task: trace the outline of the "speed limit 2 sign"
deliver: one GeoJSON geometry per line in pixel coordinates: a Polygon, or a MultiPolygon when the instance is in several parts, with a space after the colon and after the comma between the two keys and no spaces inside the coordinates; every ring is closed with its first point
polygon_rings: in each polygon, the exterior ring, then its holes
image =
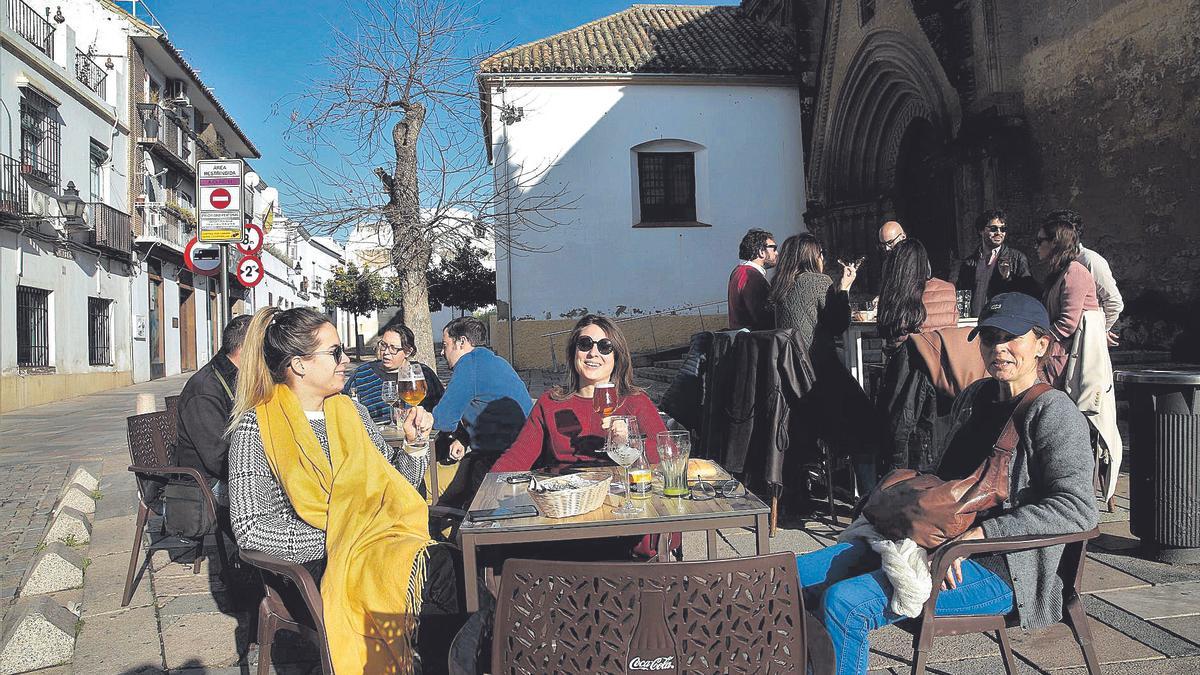
{"type": "Polygon", "coordinates": [[[247,288],[252,288],[262,281],[265,274],[265,270],[261,261],[257,256],[245,256],[239,262],[237,268],[237,277],[240,284],[247,288]]]}

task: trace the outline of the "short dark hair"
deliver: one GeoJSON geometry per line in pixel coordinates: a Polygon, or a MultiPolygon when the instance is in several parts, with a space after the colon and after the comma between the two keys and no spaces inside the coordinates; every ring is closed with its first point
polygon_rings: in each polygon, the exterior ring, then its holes
{"type": "Polygon", "coordinates": [[[220,353],[227,356],[237,351],[241,348],[245,338],[247,330],[252,319],[252,315],[239,315],[230,320],[225,326],[222,332],[220,353]]]}
{"type": "Polygon", "coordinates": [[[1075,230],[1077,234],[1081,235],[1083,228],[1083,222],[1079,213],[1069,209],[1053,210],[1047,214],[1043,220],[1043,224],[1062,223],[1069,225],[1075,230]]]}
{"type": "Polygon", "coordinates": [[[394,321],[387,324],[379,332],[380,337],[387,332],[393,332],[398,334],[401,339],[401,345],[404,350],[408,350],[415,351],[415,336],[411,329],[407,327],[404,323],[398,321],[394,321]]]}
{"type": "Polygon", "coordinates": [[[1003,224],[1007,225],[1007,215],[1005,211],[997,208],[983,211],[977,219],[976,226],[976,230],[982,230],[990,224],[994,220],[998,220],[1003,224]]]}
{"type": "Polygon", "coordinates": [[[744,236],[739,245],[739,257],[743,260],[752,260],[760,256],[760,252],[764,250],[766,245],[767,240],[775,238],[773,234],[765,230],[757,228],[751,228],[744,236]]]}
{"type": "Polygon", "coordinates": [[[451,339],[466,338],[474,346],[482,346],[487,344],[488,333],[486,325],[479,319],[473,316],[464,316],[452,320],[445,326],[444,330],[451,339]]]}

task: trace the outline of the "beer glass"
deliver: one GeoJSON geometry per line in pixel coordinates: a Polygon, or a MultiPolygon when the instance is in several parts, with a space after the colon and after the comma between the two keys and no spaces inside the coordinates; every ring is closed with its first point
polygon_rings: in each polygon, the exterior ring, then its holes
{"type": "Polygon", "coordinates": [[[593,402],[593,410],[602,417],[607,417],[611,415],[615,412],[617,405],[617,390],[615,384],[606,382],[595,385],[592,402],[593,402]]]}
{"type": "Polygon", "coordinates": [[[685,497],[688,493],[686,473],[691,447],[691,437],[689,431],[666,431],[658,433],[656,437],[657,447],[664,484],[663,495],[669,497],[685,497]]]}
{"type": "Polygon", "coordinates": [[[605,450],[611,460],[623,468],[625,475],[625,500],[621,506],[613,510],[613,515],[631,515],[641,513],[641,508],[633,502],[630,491],[629,468],[643,454],[642,442],[636,417],[628,416],[616,416],[611,418],[605,450]]]}
{"type": "Polygon", "coordinates": [[[398,381],[400,398],[410,407],[414,407],[420,404],[426,396],[427,386],[421,366],[417,364],[407,364],[398,370],[398,381]]]}

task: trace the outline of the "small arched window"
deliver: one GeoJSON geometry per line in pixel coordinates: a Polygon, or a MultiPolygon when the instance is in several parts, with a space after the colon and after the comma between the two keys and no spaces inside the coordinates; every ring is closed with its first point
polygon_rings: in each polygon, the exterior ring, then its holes
{"type": "Polygon", "coordinates": [[[635,158],[638,219],[643,224],[695,224],[697,220],[698,172],[698,157],[705,148],[701,145],[687,141],[666,139],[639,144],[632,148],[635,158]]]}

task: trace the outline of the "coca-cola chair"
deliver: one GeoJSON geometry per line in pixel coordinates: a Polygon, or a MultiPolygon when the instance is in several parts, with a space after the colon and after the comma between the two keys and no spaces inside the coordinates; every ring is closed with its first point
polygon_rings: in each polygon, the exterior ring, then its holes
{"type": "MultiPolygon", "coordinates": [[[[191,480],[197,484],[204,499],[204,506],[212,522],[217,522],[216,503],[210,487],[202,474],[194,468],[175,465],[174,452],[175,418],[166,410],[127,417],[127,439],[132,463],[127,469],[137,477],[139,492],[138,515],[121,606],[129,605],[135,586],[135,579],[142,550],[142,538],[150,511],[160,512],[161,487],[169,480],[191,480]]],[[[198,541],[193,566],[193,574],[199,573],[201,561],[205,558],[204,539],[198,541]]],[[[218,533],[216,541],[221,561],[227,560],[222,539],[218,533]]],[[[152,552],[147,551],[147,560],[152,552]]]]}
{"type": "Polygon", "coordinates": [[[320,653],[322,674],[333,675],[334,671],[331,663],[323,620],[323,605],[318,586],[308,571],[303,566],[283,560],[265,553],[242,549],[239,557],[260,571],[265,591],[259,606],[257,619],[258,675],[269,675],[272,671],[272,649],[275,635],[280,630],[288,630],[300,634],[316,645],[320,653]]]}
{"type": "Polygon", "coordinates": [[[626,674],[647,672],[662,675],[685,672],[724,673],[803,672],[809,659],[816,674],[835,672],[832,644],[819,620],[805,611],[795,558],[791,552],[770,555],[709,561],[666,563],[586,563],[519,559],[506,561],[497,598],[491,664],[493,673],[538,675],[549,672],[626,674]]]}
{"type": "Polygon", "coordinates": [[[902,622],[900,626],[912,632],[914,637],[913,675],[923,675],[932,641],[937,637],[983,632],[996,634],[1006,671],[1010,675],[1018,672],[1006,631],[1008,615],[956,616],[935,616],[935,610],[941,582],[954,559],[982,554],[1009,553],[1059,545],[1064,546],[1058,573],[1063,582],[1063,622],[1071,628],[1082,652],[1089,675],[1101,675],[1100,669],[1085,611],[1080,597],[1087,542],[1100,535],[1097,527],[1089,531],[1065,535],[1023,536],[965,541],[950,541],[936,550],[931,561],[933,588],[920,617],[909,622],[902,622]]]}

